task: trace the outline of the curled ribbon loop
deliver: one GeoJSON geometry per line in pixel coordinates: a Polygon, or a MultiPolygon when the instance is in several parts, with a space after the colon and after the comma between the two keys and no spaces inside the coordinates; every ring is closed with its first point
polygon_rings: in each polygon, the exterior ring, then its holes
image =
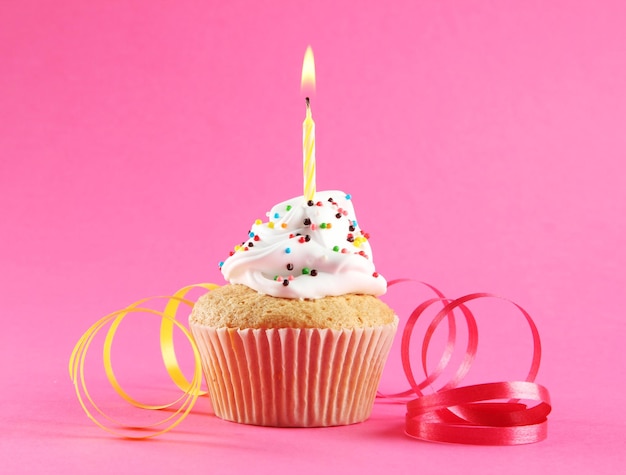
{"type": "MultiPolygon", "coordinates": [[[[419,397],[407,403],[406,432],[409,436],[431,441],[485,445],[513,445],[537,442],[547,437],[547,416],[551,409],[548,389],[533,382],[538,372],[541,355],[541,345],[538,331],[531,317],[522,307],[504,298],[489,293],[474,293],[454,300],[448,299],[430,285],[422,283],[434,291],[438,297],[425,301],[414,309],[405,325],[402,337],[401,352],[403,368],[411,389],[405,392],[383,397],[404,397],[412,394],[419,397]],[[496,298],[511,303],[522,313],[531,329],[533,341],[533,354],[530,369],[525,381],[489,383],[456,388],[468,372],[476,354],[478,342],[478,330],[475,318],[466,305],[470,301],[484,298],[496,298]],[[453,377],[435,394],[424,395],[422,390],[433,383],[444,371],[451,359],[456,339],[455,310],[460,310],[467,324],[468,340],[463,360],[453,377]],[[412,370],[409,348],[415,324],[427,308],[437,302],[444,306],[435,316],[429,325],[422,343],[421,361],[425,379],[418,384],[412,370]],[[445,348],[438,364],[430,374],[427,369],[427,355],[432,336],[443,319],[448,319],[448,336],[445,348]],[[520,399],[535,401],[539,403],[531,408],[519,403],[520,399]],[[492,401],[507,399],[504,403],[492,401]]],[[[390,286],[407,280],[389,281],[390,286]]]]}
{"type": "Polygon", "coordinates": [[[165,433],[179,424],[188,415],[199,396],[207,393],[201,390],[202,374],[200,356],[192,336],[185,326],[175,319],[181,303],[191,307],[193,302],[184,298],[187,293],[193,289],[199,288],[210,290],[219,287],[214,284],[198,284],[185,287],[169,297],[154,297],[140,300],[121,310],[112,313],[104,317],[91,326],[78,341],[71,354],[69,364],[69,372],[80,404],[87,415],[95,424],[107,431],[124,437],[142,439],[156,436],[165,433]],[[116,333],[124,318],[135,313],[142,313],[161,317],[160,348],[165,367],[171,379],[184,393],[176,400],[166,405],[148,405],[134,399],[122,388],[115,375],[111,358],[112,344],[116,333]],[[103,362],[108,381],[119,396],[134,406],[144,409],[164,409],[175,406],[179,406],[172,414],[156,423],[128,428],[143,430],[139,435],[110,427],[99,419],[106,419],[109,423],[122,427],[129,427],[104,413],[94,401],[89,392],[85,380],[85,364],[86,356],[95,336],[110,323],[103,346],[103,362]],[[192,347],[195,368],[192,380],[188,381],[181,371],[175,354],[173,340],[175,327],[181,331],[192,347]],[[162,298],[168,299],[164,309],[160,311],[140,306],[150,301],[162,298]]]}

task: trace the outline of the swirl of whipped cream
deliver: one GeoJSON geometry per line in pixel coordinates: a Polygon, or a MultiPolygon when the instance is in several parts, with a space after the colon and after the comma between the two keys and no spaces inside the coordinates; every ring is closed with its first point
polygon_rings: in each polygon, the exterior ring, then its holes
{"type": "Polygon", "coordinates": [[[248,239],[236,247],[228,258],[220,264],[225,279],[233,284],[243,284],[261,293],[277,297],[311,299],[355,293],[378,296],[386,293],[387,281],[375,271],[367,233],[362,232],[356,219],[350,196],[340,191],[316,192],[315,201],[306,201],[302,195],[275,205],[268,214],[269,221],[256,220],[249,232],[248,239]]]}

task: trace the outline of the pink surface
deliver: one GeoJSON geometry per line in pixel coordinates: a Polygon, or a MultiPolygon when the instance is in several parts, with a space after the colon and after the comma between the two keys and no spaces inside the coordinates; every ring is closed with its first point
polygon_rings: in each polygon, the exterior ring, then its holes
{"type": "MultiPolygon", "coordinates": [[[[626,5],[619,1],[485,2],[170,2],[25,1],[0,3],[0,293],[4,326],[0,334],[2,368],[0,467],[1,473],[176,473],[189,470],[217,473],[406,473],[413,468],[421,473],[615,473],[624,469],[624,359],[621,352],[626,327],[618,301],[624,290],[624,245],[626,126],[626,5]],[[544,353],[538,380],[550,388],[554,406],[546,442],[520,447],[470,447],[419,442],[402,435],[404,408],[378,403],[366,424],[329,429],[291,430],[243,426],[216,419],[205,397],[177,430],[153,441],[137,443],[113,437],[94,426],[80,410],[67,375],[66,361],[77,338],[96,319],[142,297],[169,293],[193,281],[222,282],[217,265],[253,221],[278,201],[301,194],[301,126],[305,108],[299,90],[302,55],[310,42],[315,50],[319,88],[312,104],[317,127],[317,189],[339,188],[352,193],[361,224],[371,234],[378,270],[389,278],[412,276],[433,283],[452,297],[475,291],[490,291],[516,300],[533,315],[543,337],[544,353]]],[[[523,378],[530,339],[508,309],[504,320],[490,315],[479,321],[491,355],[470,382],[523,378]]],[[[159,394],[158,357],[137,368],[136,387],[159,394]]],[[[129,365],[155,340],[146,323],[134,348],[120,347],[119,359],[129,365]]],[[[398,359],[391,359],[383,378],[383,389],[405,388],[398,359]]],[[[409,289],[390,296],[400,310],[425,297],[409,289]]],[[[92,389],[104,395],[107,385],[96,377],[92,389]]]]}

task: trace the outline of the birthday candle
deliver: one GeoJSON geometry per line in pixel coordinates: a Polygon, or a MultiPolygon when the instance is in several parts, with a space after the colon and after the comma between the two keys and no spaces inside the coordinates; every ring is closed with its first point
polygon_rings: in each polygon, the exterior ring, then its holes
{"type": "MultiPolygon", "coordinates": [[[[312,118],[312,116],[309,97],[306,97],[306,115],[303,124],[303,164],[304,196],[305,200],[314,200],[315,192],[315,172],[316,168],[315,155],[315,123],[312,118]]],[[[310,90],[315,91],[315,70],[313,53],[310,45],[306,50],[303,62],[301,86],[302,91],[310,90]]]]}

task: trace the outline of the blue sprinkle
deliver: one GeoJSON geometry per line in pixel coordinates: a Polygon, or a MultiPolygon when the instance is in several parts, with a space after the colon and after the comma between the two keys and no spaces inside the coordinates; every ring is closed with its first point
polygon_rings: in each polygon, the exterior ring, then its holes
{"type": "Polygon", "coordinates": [[[279,213],[275,213],[274,216],[275,219],[278,219],[280,217],[279,213]]]}
{"type": "Polygon", "coordinates": [[[357,221],[355,220],[352,221],[353,226],[357,227],[355,226],[357,226],[357,221]]]}
{"type": "Polygon", "coordinates": [[[252,238],[256,235],[255,234],[254,232],[249,232],[249,237],[252,238]]]}
{"type": "Polygon", "coordinates": [[[351,200],[351,194],[346,194],[345,198],[347,199],[345,200],[351,200]]]}
{"type": "Polygon", "coordinates": [[[225,261],[220,261],[219,264],[220,269],[223,265],[225,263],[223,262],[225,261]]]}
{"type": "Polygon", "coordinates": [[[285,253],[289,254],[290,252],[291,254],[291,248],[287,247],[285,250],[285,253]]]}

